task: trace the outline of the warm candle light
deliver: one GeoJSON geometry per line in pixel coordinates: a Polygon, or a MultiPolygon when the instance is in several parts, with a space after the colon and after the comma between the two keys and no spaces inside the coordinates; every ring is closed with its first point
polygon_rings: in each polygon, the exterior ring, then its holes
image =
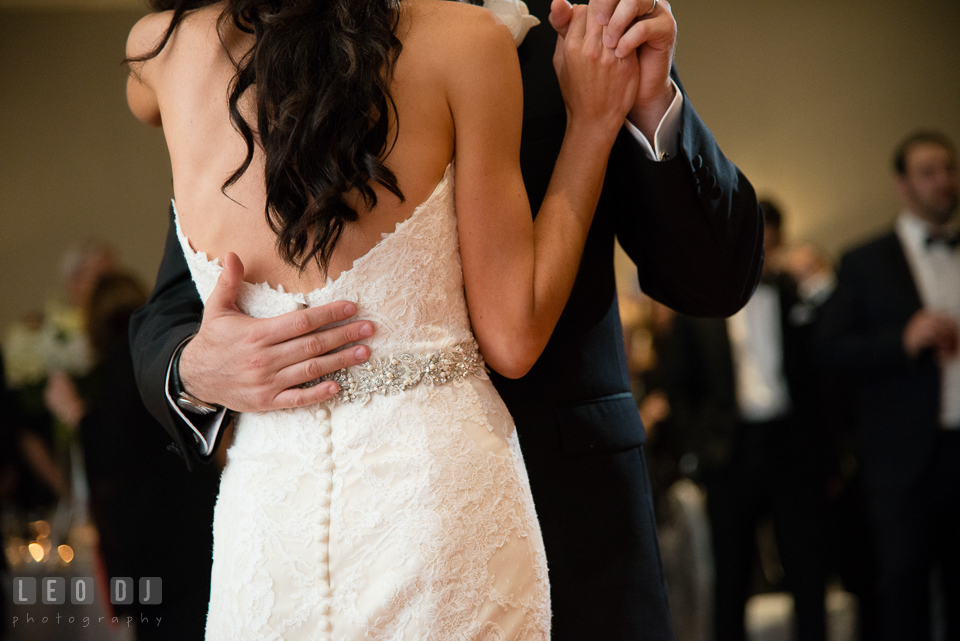
{"type": "Polygon", "coordinates": [[[58,552],[61,558],[64,562],[69,563],[73,560],[74,556],[74,552],[72,548],[68,545],[63,544],[58,547],[58,552]]]}
{"type": "Polygon", "coordinates": [[[38,538],[45,538],[49,536],[50,532],[50,524],[43,520],[39,520],[31,524],[38,538]]]}
{"type": "Polygon", "coordinates": [[[33,542],[28,545],[28,550],[30,554],[34,561],[39,562],[44,559],[44,550],[42,546],[35,542],[33,542]]]}

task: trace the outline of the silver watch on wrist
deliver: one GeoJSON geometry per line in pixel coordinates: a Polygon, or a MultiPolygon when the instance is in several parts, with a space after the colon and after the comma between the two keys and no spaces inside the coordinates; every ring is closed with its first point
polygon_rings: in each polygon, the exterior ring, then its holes
{"type": "Polygon", "coordinates": [[[177,405],[180,409],[190,413],[202,416],[206,416],[215,413],[221,409],[219,406],[208,403],[197,398],[185,390],[179,374],[179,367],[181,355],[186,342],[175,353],[171,369],[171,377],[172,391],[177,405]]]}

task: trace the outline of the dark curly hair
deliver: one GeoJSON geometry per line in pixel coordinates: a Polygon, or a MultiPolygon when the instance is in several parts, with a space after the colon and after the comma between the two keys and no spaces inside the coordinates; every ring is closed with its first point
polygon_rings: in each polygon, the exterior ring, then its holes
{"type": "MultiPolygon", "coordinates": [[[[359,213],[343,201],[344,194],[356,189],[368,211],[378,204],[371,182],[376,182],[404,201],[396,176],[383,163],[396,141],[396,126],[390,140],[390,119],[396,124],[396,107],[389,90],[393,68],[402,47],[395,33],[399,17],[397,0],[228,0],[218,22],[221,41],[227,24],[256,37],[252,49],[236,62],[237,72],[229,88],[229,117],[246,144],[246,158],[221,187],[224,192],[250,168],[257,137],[265,153],[266,219],[277,237],[277,250],[282,259],[302,271],[314,260],[325,272],[333,250],[348,222],[356,221],[359,213]],[[255,87],[257,116],[256,130],[241,115],[238,105],[243,94],[255,87]]],[[[187,12],[212,4],[214,0],[151,0],[154,10],[173,10],[171,21],[159,44],[152,51],[124,62],[141,62],[155,57],[165,46],[187,12]]]]}

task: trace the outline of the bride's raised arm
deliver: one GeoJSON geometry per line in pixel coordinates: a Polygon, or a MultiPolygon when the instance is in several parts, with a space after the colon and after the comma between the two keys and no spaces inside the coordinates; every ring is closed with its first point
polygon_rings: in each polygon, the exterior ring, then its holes
{"type": "Polygon", "coordinates": [[[456,129],[456,203],[466,296],[473,329],[486,362],[500,374],[513,378],[523,376],[533,365],[545,347],[570,294],[591,222],[601,191],[609,153],[636,94],[639,71],[635,55],[620,60],[601,43],[602,28],[584,6],[577,9],[566,38],[559,43],[554,61],[567,109],[567,126],[564,140],[543,204],[533,221],[521,173],[519,159],[522,110],[522,91],[517,53],[509,30],[491,20],[487,28],[469,30],[449,67],[458,71],[450,75],[448,97],[456,129]]]}

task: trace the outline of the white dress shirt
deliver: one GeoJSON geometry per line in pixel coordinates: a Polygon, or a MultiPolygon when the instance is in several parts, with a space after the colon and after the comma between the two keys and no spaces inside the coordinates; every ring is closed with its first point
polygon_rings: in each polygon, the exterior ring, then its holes
{"type": "Polygon", "coordinates": [[[668,160],[676,155],[678,134],[680,129],[683,99],[683,94],[671,78],[671,84],[675,92],[674,98],[660,122],[655,132],[654,141],[652,145],[640,130],[628,120],[624,123],[628,131],[635,137],[649,159],[656,161],[668,160]]]}
{"type": "MultiPolygon", "coordinates": [[[[928,245],[929,225],[916,215],[905,211],[898,217],[896,231],[902,246],[924,309],[951,317],[960,329],[960,246],[951,248],[946,243],[935,243],[928,245]]],[[[941,426],[947,429],[960,429],[960,355],[955,355],[941,363],[941,426]]]]}
{"type": "Polygon", "coordinates": [[[726,321],[734,369],[735,387],[740,418],[749,423],[759,423],[783,418],[791,411],[791,402],[783,365],[783,341],[779,291],[773,284],[761,283],[745,307],[726,321]]]}

